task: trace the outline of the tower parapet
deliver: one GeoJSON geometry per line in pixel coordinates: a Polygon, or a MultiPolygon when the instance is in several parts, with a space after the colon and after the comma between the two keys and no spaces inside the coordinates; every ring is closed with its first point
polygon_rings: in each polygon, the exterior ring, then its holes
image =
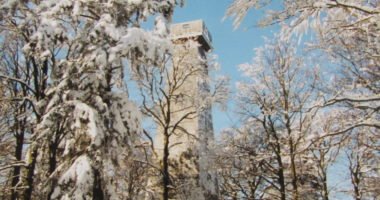
{"type": "Polygon", "coordinates": [[[173,24],[171,27],[171,38],[173,41],[180,40],[187,40],[191,38],[195,38],[201,45],[201,46],[206,52],[212,50],[212,37],[205,24],[203,20],[195,20],[195,21],[173,24]]]}

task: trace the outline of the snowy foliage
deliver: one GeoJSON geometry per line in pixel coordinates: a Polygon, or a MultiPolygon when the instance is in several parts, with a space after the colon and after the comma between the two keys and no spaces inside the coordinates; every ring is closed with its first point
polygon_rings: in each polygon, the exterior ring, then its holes
{"type": "MultiPolygon", "coordinates": [[[[373,190],[371,185],[365,187],[365,177],[358,178],[358,174],[366,174],[359,169],[363,162],[372,162],[369,166],[378,166],[378,155],[370,154],[374,149],[378,149],[379,134],[377,133],[380,127],[379,120],[379,61],[379,30],[380,2],[376,0],[332,0],[297,0],[293,1],[281,1],[281,6],[273,10],[268,10],[266,16],[261,19],[258,24],[262,26],[277,24],[282,28],[278,35],[281,41],[290,41],[298,38],[298,51],[307,52],[309,56],[315,56],[314,52],[326,58],[319,62],[324,70],[328,68],[335,67],[331,72],[333,78],[322,77],[317,81],[321,83],[318,87],[318,92],[310,96],[312,99],[321,95],[325,97],[316,99],[314,103],[306,102],[310,109],[321,108],[323,111],[308,119],[314,121],[307,136],[307,145],[301,145],[312,150],[313,160],[317,162],[319,178],[327,179],[326,172],[329,166],[328,162],[333,162],[340,148],[353,148],[347,143],[353,143],[360,149],[368,149],[362,154],[359,150],[357,154],[351,152],[347,153],[350,166],[346,166],[351,172],[353,188],[351,194],[356,199],[363,199],[375,197],[377,190],[373,190]],[[366,142],[357,142],[358,140],[352,137],[358,133],[366,142]],[[305,36],[312,36],[310,42],[305,36]],[[366,158],[362,155],[373,155],[366,158]]],[[[280,96],[268,90],[267,85],[274,87],[276,82],[268,72],[268,68],[261,64],[245,64],[241,66],[244,74],[255,78],[250,85],[240,83],[238,87],[248,92],[255,91],[261,107],[242,110],[243,113],[256,119],[266,115],[279,114],[283,113],[292,116],[292,112],[277,111],[281,102],[280,96]],[[259,110],[264,110],[261,115],[257,114],[259,110]]],[[[227,11],[226,16],[235,18],[235,26],[239,25],[250,9],[261,9],[272,6],[277,1],[234,0],[227,11]]],[[[265,48],[256,51],[256,57],[253,63],[261,63],[261,55],[272,51],[265,48]]],[[[322,185],[321,195],[324,199],[328,199],[330,190],[326,185],[322,185]]],[[[370,172],[372,180],[378,180],[378,174],[370,172]]],[[[243,106],[252,100],[245,96],[243,106]]],[[[300,70],[310,69],[310,66],[302,66],[300,70]]],[[[274,124],[281,124],[278,119],[274,118],[274,124]]],[[[289,84],[296,88],[300,84],[289,84]]],[[[274,72],[275,77],[282,72],[274,72]]],[[[310,81],[305,79],[305,87],[310,81]]],[[[304,94],[302,90],[294,94],[304,94]]],[[[274,64],[281,66],[281,61],[274,64]]],[[[290,92],[289,97],[293,97],[290,92]]]]}
{"type": "MultiPolygon", "coordinates": [[[[305,46],[309,49],[317,49],[323,51],[329,58],[328,62],[340,66],[341,74],[336,76],[336,88],[329,88],[333,96],[327,103],[328,105],[337,104],[349,104],[350,109],[357,109],[359,114],[355,115],[355,120],[347,123],[347,129],[358,126],[370,126],[379,128],[378,116],[375,111],[379,104],[379,68],[380,64],[379,55],[380,50],[378,28],[380,13],[380,2],[375,0],[371,1],[341,0],[331,1],[327,0],[311,1],[299,0],[301,1],[283,1],[283,8],[279,10],[269,11],[266,17],[264,17],[260,23],[262,25],[269,25],[275,23],[279,23],[281,27],[280,37],[284,40],[288,40],[295,36],[302,40],[302,35],[312,34],[316,36],[316,40],[310,42],[305,46]]],[[[259,9],[273,2],[272,1],[240,0],[235,0],[227,12],[227,16],[233,16],[238,23],[245,17],[245,12],[239,12],[240,7],[246,10],[250,8],[259,9]]]]}
{"type": "Polygon", "coordinates": [[[149,0],[145,1],[131,0],[104,1],[82,0],[44,0],[42,1],[9,1],[1,6],[1,23],[9,28],[8,33],[18,36],[23,46],[18,53],[23,56],[40,79],[35,78],[36,83],[30,88],[39,92],[32,101],[35,108],[34,126],[26,162],[29,166],[27,173],[25,198],[74,199],[87,199],[95,197],[109,199],[123,199],[130,198],[128,187],[132,182],[127,176],[135,155],[135,144],[142,133],[140,111],[129,99],[124,82],[123,73],[127,64],[134,69],[142,64],[154,66],[170,48],[167,26],[174,8],[180,2],[175,0],[149,0]],[[152,30],[145,30],[140,27],[141,23],[155,16],[156,23],[152,30]],[[119,177],[116,181],[113,177],[119,177]]]}
{"type": "Polygon", "coordinates": [[[318,71],[305,69],[306,61],[297,56],[294,43],[279,40],[268,43],[265,47],[255,50],[256,54],[252,64],[244,64],[240,66],[242,72],[248,79],[237,84],[238,90],[237,100],[239,105],[238,112],[242,118],[242,127],[228,131],[221,143],[222,152],[219,154],[220,166],[221,187],[226,198],[234,198],[242,196],[247,199],[282,199],[289,198],[298,199],[306,196],[311,199],[317,198],[317,189],[323,183],[318,181],[317,169],[312,159],[312,155],[308,148],[311,142],[318,139],[319,135],[310,137],[318,108],[313,107],[320,97],[315,89],[318,83],[319,77],[318,71]],[[308,80],[304,80],[305,74],[308,80]]]}

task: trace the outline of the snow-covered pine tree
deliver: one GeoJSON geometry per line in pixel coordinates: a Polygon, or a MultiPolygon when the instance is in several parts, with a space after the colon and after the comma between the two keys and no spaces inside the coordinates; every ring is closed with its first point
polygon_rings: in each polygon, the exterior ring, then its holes
{"type": "Polygon", "coordinates": [[[168,47],[169,42],[166,38],[166,22],[171,16],[173,9],[179,2],[175,0],[109,0],[105,1],[87,0],[44,0],[40,1],[7,1],[1,8],[2,23],[9,26],[6,30],[13,34],[21,36],[25,45],[18,53],[31,62],[32,66],[38,69],[41,84],[35,84],[31,87],[42,86],[42,95],[32,99],[36,113],[28,118],[32,122],[30,143],[26,157],[27,168],[20,183],[26,188],[23,193],[24,199],[130,199],[127,188],[132,180],[128,180],[127,175],[134,153],[134,141],[141,130],[139,112],[136,106],[129,100],[123,80],[123,72],[128,61],[130,67],[138,67],[138,63],[151,64],[161,57],[168,47]],[[147,31],[140,27],[140,23],[153,15],[157,16],[155,30],[147,31]]]}

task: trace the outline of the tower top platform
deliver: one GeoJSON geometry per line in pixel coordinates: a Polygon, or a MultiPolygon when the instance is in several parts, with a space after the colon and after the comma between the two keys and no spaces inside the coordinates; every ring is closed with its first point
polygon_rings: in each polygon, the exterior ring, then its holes
{"type": "Polygon", "coordinates": [[[212,49],[212,37],[205,24],[203,20],[196,20],[192,21],[186,22],[180,23],[178,23],[171,25],[170,30],[171,35],[170,33],[171,38],[173,41],[180,40],[184,40],[192,38],[196,38],[206,52],[212,49]]]}

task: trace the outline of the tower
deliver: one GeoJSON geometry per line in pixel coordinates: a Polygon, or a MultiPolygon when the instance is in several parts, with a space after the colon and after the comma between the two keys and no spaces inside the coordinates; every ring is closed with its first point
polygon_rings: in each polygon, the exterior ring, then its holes
{"type": "MultiPolygon", "coordinates": [[[[213,140],[213,130],[211,108],[210,102],[208,100],[209,93],[207,56],[207,52],[212,49],[212,38],[207,28],[202,20],[173,24],[170,29],[170,35],[173,43],[172,58],[172,74],[179,76],[172,79],[177,79],[178,87],[171,95],[178,97],[178,100],[171,102],[172,109],[172,117],[171,115],[172,127],[176,128],[173,133],[168,139],[169,145],[170,176],[175,179],[176,195],[184,195],[172,197],[176,199],[201,200],[208,200],[217,199],[218,193],[216,176],[212,169],[212,160],[210,157],[209,145],[213,140]]],[[[155,146],[159,159],[164,153],[163,148],[166,136],[158,128],[156,139],[155,146]]]]}

